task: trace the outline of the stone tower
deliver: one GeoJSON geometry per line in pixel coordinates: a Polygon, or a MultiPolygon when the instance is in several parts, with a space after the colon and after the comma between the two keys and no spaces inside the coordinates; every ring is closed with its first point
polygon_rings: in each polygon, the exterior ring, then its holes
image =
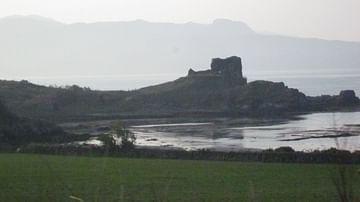
{"type": "Polygon", "coordinates": [[[241,58],[236,56],[231,56],[233,57],[224,58],[226,59],[216,58],[212,59],[211,66],[211,70],[213,73],[222,75],[228,78],[232,78],[234,79],[238,78],[241,79],[243,78],[242,67],[242,63],[241,58]]]}

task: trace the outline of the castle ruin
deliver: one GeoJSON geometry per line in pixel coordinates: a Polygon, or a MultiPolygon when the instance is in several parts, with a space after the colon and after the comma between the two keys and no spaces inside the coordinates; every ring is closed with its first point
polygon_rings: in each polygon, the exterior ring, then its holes
{"type": "Polygon", "coordinates": [[[242,62],[241,58],[236,56],[232,56],[224,59],[220,58],[216,58],[212,59],[211,66],[210,70],[200,71],[195,71],[191,68],[188,72],[188,77],[199,76],[216,76],[225,78],[227,80],[232,81],[236,81],[245,84],[247,83],[246,79],[243,75],[242,70],[242,62]]]}

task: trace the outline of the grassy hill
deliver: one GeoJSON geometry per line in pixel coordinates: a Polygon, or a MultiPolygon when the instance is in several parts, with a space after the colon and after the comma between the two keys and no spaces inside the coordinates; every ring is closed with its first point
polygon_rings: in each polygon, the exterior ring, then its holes
{"type": "Polygon", "coordinates": [[[47,87],[33,84],[26,81],[8,81],[2,80],[0,83],[0,97],[11,111],[19,115],[27,117],[44,119],[54,121],[66,119],[70,120],[75,117],[89,115],[93,113],[108,113],[118,111],[118,102],[124,97],[123,94],[127,92],[119,91],[113,92],[109,91],[105,92],[91,90],[87,88],[82,88],[77,86],[57,87],[47,87]]]}
{"type": "Polygon", "coordinates": [[[60,141],[65,139],[69,137],[62,129],[58,127],[51,123],[46,122],[37,120],[33,120],[25,118],[21,118],[17,116],[12,113],[0,102],[0,148],[14,147],[33,142],[47,142],[60,141]]]}
{"type": "MultiPolygon", "coordinates": [[[[127,201],[266,201],[291,201],[324,202],[339,201],[332,179],[337,176],[337,165],[331,165],[251,163],[230,162],[140,159],[56,156],[12,154],[0,154],[0,201],[127,201]]],[[[360,175],[355,174],[350,179],[356,196],[359,197],[360,183],[360,175]]],[[[349,170],[359,169],[359,166],[348,166],[349,170]]]]}

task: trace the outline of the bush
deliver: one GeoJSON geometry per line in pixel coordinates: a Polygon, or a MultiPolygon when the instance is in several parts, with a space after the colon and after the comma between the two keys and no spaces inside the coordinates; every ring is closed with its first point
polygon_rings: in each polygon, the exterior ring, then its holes
{"type": "Polygon", "coordinates": [[[103,134],[101,135],[100,135],[97,139],[103,143],[103,147],[104,146],[106,151],[108,151],[112,152],[116,150],[118,146],[117,147],[116,140],[112,134],[103,134]]]}
{"type": "Polygon", "coordinates": [[[129,150],[134,149],[134,146],[136,139],[135,135],[129,130],[123,126],[121,122],[120,123],[119,121],[112,125],[112,130],[113,131],[108,134],[103,134],[97,138],[103,143],[103,144],[106,150],[111,152],[116,150],[118,149],[125,150],[129,150]],[[121,145],[117,145],[117,139],[119,139],[121,145]]]}
{"type": "Polygon", "coordinates": [[[119,121],[115,123],[112,128],[113,128],[113,132],[114,132],[116,137],[120,139],[120,148],[124,150],[129,150],[134,148],[134,143],[135,145],[136,138],[133,132],[132,132],[123,126],[121,122],[120,123],[119,121]]]}
{"type": "Polygon", "coordinates": [[[291,147],[287,146],[283,146],[285,147],[280,147],[275,149],[274,151],[277,152],[292,153],[296,151],[291,147]]]}

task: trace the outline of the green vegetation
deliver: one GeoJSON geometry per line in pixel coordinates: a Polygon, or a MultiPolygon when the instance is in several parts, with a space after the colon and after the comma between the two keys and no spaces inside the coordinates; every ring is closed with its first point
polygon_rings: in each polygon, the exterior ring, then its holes
{"type": "Polygon", "coordinates": [[[119,121],[115,122],[110,133],[106,133],[99,136],[98,138],[103,144],[107,152],[112,152],[116,151],[120,149],[121,150],[127,151],[131,150],[135,148],[135,144],[136,138],[134,133],[129,130],[119,121]],[[120,139],[120,145],[117,144],[116,139],[120,139]]]}
{"type": "Polygon", "coordinates": [[[125,92],[121,91],[111,92],[113,91],[94,91],[87,88],[81,88],[77,85],[62,87],[47,87],[33,84],[26,81],[8,81],[0,80],[0,98],[12,112],[23,117],[27,117],[39,119],[44,119],[50,121],[61,121],[65,120],[69,121],[78,119],[78,117],[85,118],[92,118],[94,114],[112,114],[118,111],[118,104],[122,99],[125,92]]]}
{"type": "MultiPolygon", "coordinates": [[[[252,163],[204,161],[137,159],[115,158],[58,156],[38,155],[10,154],[0,154],[0,201],[133,201],[277,201],[312,201],[316,202],[327,201],[338,201],[335,187],[332,182],[332,176],[337,169],[336,165],[284,164],[274,164],[252,163]]],[[[360,174],[353,174],[354,190],[360,190],[360,174]]]]}
{"type": "Polygon", "coordinates": [[[113,129],[116,136],[116,137],[120,139],[120,148],[125,150],[129,150],[134,149],[134,145],[136,140],[135,134],[129,130],[119,121],[115,123],[114,122],[113,129]]]}
{"type": "Polygon", "coordinates": [[[51,123],[46,122],[37,120],[32,120],[24,118],[21,118],[8,111],[6,107],[0,102],[0,149],[7,147],[16,147],[24,145],[33,142],[57,142],[69,140],[66,138],[71,138],[61,128],[51,123]]]}

